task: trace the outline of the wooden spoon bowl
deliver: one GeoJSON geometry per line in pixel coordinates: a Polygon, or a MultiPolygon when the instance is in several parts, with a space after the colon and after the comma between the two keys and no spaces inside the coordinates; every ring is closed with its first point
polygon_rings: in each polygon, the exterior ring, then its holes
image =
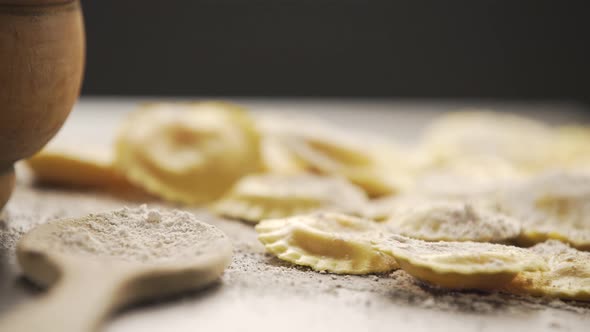
{"type": "Polygon", "coordinates": [[[57,220],[37,227],[22,238],[17,249],[18,260],[26,277],[42,287],[50,288],[49,292],[36,301],[22,306],[0,318],[0,331],[37,332],[89,332],[97,330],[105,318],[113,311],[125,305],[148,299],[155,299],[202,288],[217,280],[231,260],[232,246],[227,236],[214,226],[199,221],[192,214],[176,211],[156,211],[141,207],[137,209],[125,209],[110,213],[95,214],[80,218],[57,220]]]}
{"type": "Polygon", "coordinates": [[[14,181],[13,165],[17,160],[31,156],[49,141],[60,128],[70,112],[79,94],[83,74],[85,46],[83,22],[79,1],[67,0],[0,0],[0,209],[4,206],[10,195],[14,181]]]}

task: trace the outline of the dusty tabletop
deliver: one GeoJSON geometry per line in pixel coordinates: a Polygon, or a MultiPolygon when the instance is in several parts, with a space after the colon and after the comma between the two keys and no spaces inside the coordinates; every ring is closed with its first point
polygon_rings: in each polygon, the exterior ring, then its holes
{"type": "MultiPolygon", "coordinates": [[[[234,246],[233,262],[216,285],[204,291],[130,308],[116,315],[112,323],[107,325],[107,331],[162,331],[173,325],[177,331],[188,330],[195,326],[216,326],[224,331],[239,326],[247,330],[265,331],[292,319],[297,321],[282,329],[290,330],[305,327],[350,330],[356,328],[387,329],[397,325],[420,330],[435,326],[446,327],[436,322],[456,325],[459,317],[462,321],[458,328],[497,329],[508,326],[521,327],[529,325],[548,330],[575,330],[590,321],[590,304],[576,302],[517,296],[497,293],[452,292],[427,286],[400,270],[388,274],[361,276],[351,276],[320,273],[285,263],[265,253],[262,245],[258,241],[252,225],[240,222],[216,218],[206,211],[189,209],[201,220],[217,226],[231,238],[234,246]]],[[[80,216],[93,212],[136,206],[143,202],[101,194],[33,187],[28,181],[21,180],[10,203],[2,214],[0,228],[0,312],[4,313],[18,303],[29,301],[42,292],[21,277],[14,253],[16,243],[22,234],[37,224],[58,218],[80,216]]],[[[154,201],[150,206],[175,208],[154,201]]],[[[89,280],[90,284],[101,280],[89,280]]]]}
{"type": "MultiPolygon", "coordinates": [[[[115,332],[152,331],[314,331],[389,331],[397,329],[405,331],[503,331],[507,330],[564,331],[586,330],[590,320],[590,304],[584,303],[493,293],[467,292],[453,292],[428,286],[416,280],[400,270],[387,274],[360,276],[353,276],[319,273],[283,262],[265,253],[251,224],[218,218],[201,209],[194,209],[133,197],[117,197],[104,193],[65,190],[33,186],[21,171],[13,197],[0,216],[0,314],[4,314],[18,304],[32,300],[43,292],[21,277],[14,253],[16,243],[22,234],[36,225],[58,218],[79,216],[149,203],[149,207],[180,208],[194,213],[200,220],[217,226],[229,236],[234,246],[233,260],[219,282],[206,290],[129,308],[117,313],[105,327],[105,331],[115,332]]],[[[400,137],[409,137],[429,114],[416,112],[414,118],[408,119],[405,112],[386,112],[381,109],[391,105],[372,105],[372,113],[324,111],[327,118],[367,127],[374,131],[391,132],[389,128],[378,124],[402,122],[413,124],[399,127],[405,130],[400,137]]],[[[75,130],[61,132],[68,133],[96,132],[96,137],[103,137],[103,128],[91,128],[95,118],[107,123],[116,124],[121,115],[109,115],[101,110],[106,106],[130,109],[135,103],[88,101],[81,105],[87,112],[74,113],[69,125],[75,130]]],[[[261,110],[272,109],[276,105],[265,103],[251,104],[261,110]]],[[[89,287],[101,280],[89,280],[89,287]]]]}

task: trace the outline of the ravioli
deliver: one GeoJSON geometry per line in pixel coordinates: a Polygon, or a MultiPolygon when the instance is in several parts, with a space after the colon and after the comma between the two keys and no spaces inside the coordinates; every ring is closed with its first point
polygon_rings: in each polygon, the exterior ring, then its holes
{"type": "Polygon", "coordinates": [[[522,221],[522,234],[520,240],[521,244],[526,246],[542,242],[548,239],[556,239],[568,243],[581,250],[590,250],[590,174],[558,171],[546,173],[534,178],[527,182],[509,189],[498,196],[498,206],[501,211],[522,221]]]}
{"type": "Polygon", "coordinates": [[[210,202],[220,197],[242,176],[260,170],[259,136],[250,117],[244,109],[232,104],[217,102],[200,102],[202,103],[153,104],[145,106],[128,117],[121,129],[117,142],[116,163],[119,169],[126,174],[130,181],[158,196],[171,201],[189,204],[194,204],[210,202]]]}
{"type": "Polygon", "coordinates": [[[428,197],[444,199],[472,199],[476,197],[481,198],[493,194],[507,185],[522,181],[528,176],[520,171],[507,161],[497,157],[487,156],[463,156],[453,160],[449,160],[442,164],[425,167],[418,173],[411,189],[414,193],[418,193],[428,197]]]}
{"type": "Polygon", "coordinates": [[[264,171],[276,174],[294,174],[301,173],[306,171],[306,166],[303,162],[299,160],[282,145],[280,139],[277,138],[270,135],[265,135],[261,141],[261,159],[264,171]]]}
{"type": "Polygon", "coordinates": [[[288,217],[293,215],[304,214],[317,210],[324,210],[359,213],[367,202],[367,198],[364,192],[344,179],[319,175],[307,174],[282,175],[278,174],[258,174],[247,176],[238,181],[228,193],[213,205],[213,212],[228,217],[253,222],[257,222],[263,219],[288,217]]]}
{"type": "Polygon", "coordinates": [[[423,201],[420,199],[416,200],[416,197],[402,194],[403,195],[398,195],[386,196],[371,200],[366,204],[364,209],[361,214],[364,217],[378,222],[382,222],[387,220],[391,218],[393,214],[397,212],[397,209],[405,204],[413,204],[417,201],[423,201]]]}
{"type": "Polygon", "coordinates": [[[440,201],[436,202],[426,202],[402,209],[397,213],[393,215],[387,224],[394,233],[427,241],[462,241],[485,242],[506,242],[519,236],[521,227],[520,222],[517,220],[479,204],[460,202],[449,202],[440,201]]]}
{"type": "Polygon", "coordinates": [[[358,138],[354,141],[350,138],[337,139],[335,135],[333,137],[317,135],[288,139],[287,143],[296,158],[305,164],[309,170],[325,174],[333,174],[343,176],[366,191],[369,196],[376,197],[392,194],[402,191],[409,185],[410,180],[407,172],[390,160],[395,157],[386,155],[389,153],[393,154],[394,148],[379,147],[368,144],[363,146],[357,143],[365,140],[358,138]]]}
{"type": "Polygon", "coordinates": [[[360,215],[378,222],[384,222],[391,221],[400,213],[414,207],[429,204],[459,202],[464,201],[461,199],[457,199],[452,197],[448,198],[434,197],[427,196],[418,192],[411,191],[397,195],[387,196],[371,200],[368,202],[360,215]]]}
{"type": "Polygon", "coordinates": [[[36,181],[45,184],[75,187],[88,187],[120,190],[128,188],[132,188],[132,186],[121,173],[117,171],[114,165],[113,154],[109,148],[100,146],[56,146],[51,144],[27,160],[26,163],[32,171],[36,181]]]}
{"type": "Polygon", "coordinates": [[[552,149],[554,153],[555,164],[553,168],[578,171],[587,171],[590,167],[590,126],[572,125],[570,126],[557,127],[557,140],[552,149]]]}
{"type": "Polygon", "coordinates": [[[551,162],[554,152],[549,148],[556,139],[555,131],[551,128],[538,121],[513,114],[487,111],[464,111],[445,114],[433,122],[425,132],[424,145],[440,160],[444,162],[467,156],[488,156],[503,159],[524,171],[534,172],[544,168],[551,162]]]}
{"type": "Polygon", "coordinates": [[[271,172],[281,173],[308,172],[342,176],[364,189],[371,196],[380,196],[395,193],[403,189],[409,182],[406,165],[402,166],[404,159],[397,146],[373,137],[367,137],[342,129],[338,129],[330,126],[317,119],[280,119],[270,116],[259,118],[259,126],[264,134],[263,158],[266,168],[271,172]]]}
{"type": "Polygon", "coordinates": [[[557,298],[581,301],[590,301],[590,253],[577,250],[562,242],[555,240],[550,240],[536,245],[529,249],[540,255],[546,260],[549,267],[549,271],[539,272],[528,272],[522,273],[505,289],[513,293],[534,295],[535,296],[547,296],[557,298]]]}
{"type": "Polygon", "coordinates": [[[308,215],[279,219],[272,219],[264,220],[256,226],[259,240],[264,244],[267,250],[283,260],[299,265],[308,266],[317,271],[326,271],[339,274],[364,274],[385,272],[398,268],[395,259],[376,250],[371,246],[371,241],[381,236],[381,230],[378,224],[366,219],[358,218],[343,214],[322,212],[308,215]]]}
{"type": "Polygon", "coordinates": [[[374,241],[374,247],[378,250],[395,258],[402,269],[416,278],[441,287],[452,289],[471,289],[486,290],[497,289],[511,282],[520,272],[546,270],[547,268],[545,261],[538,255],[528,250],[507,245],[476,242],[428,242],[397,235],[390,235],[386,238],[374,241]]]}

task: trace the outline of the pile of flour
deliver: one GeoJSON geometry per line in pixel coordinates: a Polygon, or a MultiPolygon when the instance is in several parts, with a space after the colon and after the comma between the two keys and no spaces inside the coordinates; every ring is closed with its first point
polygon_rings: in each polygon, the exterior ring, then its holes
{"type": "Polygon", "coordinates": [[[56,238],[50,241],[50,246],[63,252],[113,258],[128,261],[151,262],[160,262],[185,258],[193,258],[216,251],[226,237],[220,230],[208,224],[199,221],[192,213],[176,210],[169,210],[149,209],[145,204],[137,208],[125,208],[113,211],[88,215],[81,218],[70,219],[59,231],[52,234],[56,238]]]}

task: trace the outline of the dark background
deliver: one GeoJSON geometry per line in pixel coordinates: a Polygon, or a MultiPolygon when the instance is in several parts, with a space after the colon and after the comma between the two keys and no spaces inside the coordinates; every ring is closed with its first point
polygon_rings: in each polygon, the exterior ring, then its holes
{"type": "Polygon", "coordinates": [[[133,95],[254,96],[345,96],[368,97],[539,99],[562,99],[589,102],[590,98],[590,10],[585,1],[498,1],[292,0],[143,0],[83,0],[87,28],[88,50],[84,94],[133,95]]]}

